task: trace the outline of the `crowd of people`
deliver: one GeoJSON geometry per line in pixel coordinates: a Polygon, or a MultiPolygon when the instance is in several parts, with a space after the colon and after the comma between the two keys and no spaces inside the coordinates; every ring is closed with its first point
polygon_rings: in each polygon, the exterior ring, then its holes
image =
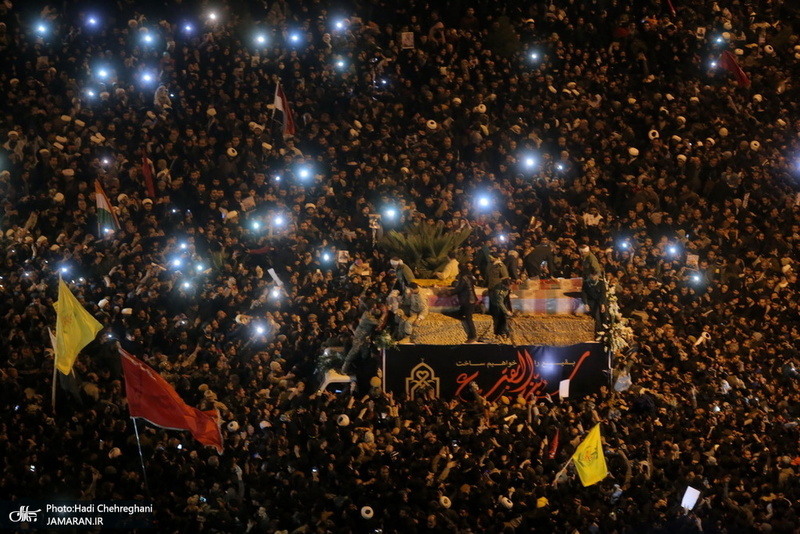
{"type": "MultiPolygon", "coordinates": [[[[153,499],[159,532],[791,532],[800,530],[800,440],[797,274],[800,245],[799,155],[800,11],[786,0],[699,0],[409,3],[223,2],[201,7],[184,2],[23,5],[7,0],[0,5],[0,246],[5,254],[0,272],[0,448],[4,463],[1,498],[153,499]],[[353,336],[365,311],[380,305],[407,276],[380,243],[384,231],[429,224],[473,231],[456,255],[462,269],[485,284],[476,257],[484,247],[508,266],[510,278],[583,275],[588,245],[617,304],[634,337],[614,354],[613,380],[596,396],[563,400],[506,399],[489,404],[474,390],[467,399],[406,398],[380,390],[380,380],[343,393],[315,392],[320,347],[370,342],[353,336]],[[118,352],[120,346],[158,370],[190,405],[220,411],[225,453],[202,448],[184,433],[143,425],[141,442],[149,484],[145,483],[127,410],[118,352]],[[81,355],[53,414],[48,402],[53,366],[50,338],[59,275],[105,328],[81,355]],[[590,427],[601,421],[610,476],[584,489],[571,469],[555,477],[590,427]],[[98,180],[110,199],[120,228],[99,226],[94,181],[98,180]],[[294,114],[294,135],[283,135],[287,117],[273,109],[278,82],[294,114]],[[693,511],[680,507],[688,485],[702,492],[693,511]]],[[[359,345],[351,365],[367,368],[359,345]]]]}

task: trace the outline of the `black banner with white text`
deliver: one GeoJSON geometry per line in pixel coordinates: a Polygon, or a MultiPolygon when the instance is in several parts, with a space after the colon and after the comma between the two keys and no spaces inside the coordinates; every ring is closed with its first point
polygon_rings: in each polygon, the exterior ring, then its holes
{"type": "Polygon", "coordinates": [[[430,388],[441,398],[467,398],[470,385],[473,381],[481,394],[490,401],[495,401],[505,395],[513,400],[519,397],[529,400],[558,394],[562,381],[569,380],[569,397],[578,397],[597,392],[608,383],[609,358],[605,347],[599,343],[582,343],[563,347],[472,344],[456,345],[398,345],[397,350],[391,349],[385,352],[385,388],[397,395],[404,394],[411,399],[417,397],[430,388]]]}

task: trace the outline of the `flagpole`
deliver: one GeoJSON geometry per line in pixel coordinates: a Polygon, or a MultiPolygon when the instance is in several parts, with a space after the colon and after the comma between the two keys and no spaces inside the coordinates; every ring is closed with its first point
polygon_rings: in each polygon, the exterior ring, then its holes
{"type": "MultiPolygon", "coordinates": [[[[56,393],[57,371],[57,365],[56,344],[54,340],[55,339],[49,327],[48,326],[48,331],[52,346],[53,350],[53,372],[51,393],[51,397],[52,411],[54,417],[56,414],[56,393]]],[[[61,275],[59,272],[59,287],[60,289],[61,275]]]]}
{"type": "Polygon", "coordinates": [[[52,407],[53,415],[57,414],[56,413],[56,394],[57,372],[56,361],[54,357],[54,363],[52,383],[52,407]]]}
{"type": "Polygon", "coordinates": [[[146,491],[149,498],[150,496],[149,485],[146,472],[140,440],[136,418],[132,417],[133,424],[136,438],[138,451],[139,453],[141,466],[142,468],[145,486],[146,491]]]}
{"type": "Polygon", "coordinates": [[[566,470],[571,463],[573,462],[573,458],[570,458],[560,471],[557,473],[552,484],[554,486],[556,486],[559,478],[566,470]]]}

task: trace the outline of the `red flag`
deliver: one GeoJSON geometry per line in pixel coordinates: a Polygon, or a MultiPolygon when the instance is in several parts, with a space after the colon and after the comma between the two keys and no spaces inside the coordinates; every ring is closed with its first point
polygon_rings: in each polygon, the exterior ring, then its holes
{"type": "Polygon", "coordinates": [[[156,193],[153,180],[153,172],[152,163],[147,157],[146,153],[146,149],[142,148],[142,173],[145,179],[145,183],[147,191],[148,197],[154,200],[156,193]]]}
{"type": "Polygon", "coordinates": [[[283,90],[282,86],[279,81],[276,89],[273,112],[273,118],[276,112],[281,112],[282,116],[280,121],[283,126],[283,135],[295,135],[295,125],[293,115],[289,105],[289,103],[283,90]]]}
{"type": "Polygon", "coordinates": [[[718,62],[719,66],[727,70],[733,74],[736,79],[738,84],[743,87],[749,87],[751,83],[747,75],[741,68],[737,62],[734,55],[726,50],[721,54],[718,62]]]}
{"type": "Polygon", "coordinates": [[[672,17],[675,17],[676,15],[676,11],[673,4],[671,0],[666,0],[672,17]]]}
{"type": "Polygon", "coordinates": [[[218,453],[222,453],[223,442],[219,424],[219,414],[217,410],[203,411],[186,405],[169,383],[150,367],[120,348],[125,382],[127,400],[131,417],[140,417],[159,427],[177,430],[187,430],[202,444],[215,447],[218,453]]]}
{"type": "Polygon", "coordinates": [[[558,447],[559,441],[559,429],[558,427],[549,448],[548,455],[548,459],[554,459],[556,455],[558,447]]]}

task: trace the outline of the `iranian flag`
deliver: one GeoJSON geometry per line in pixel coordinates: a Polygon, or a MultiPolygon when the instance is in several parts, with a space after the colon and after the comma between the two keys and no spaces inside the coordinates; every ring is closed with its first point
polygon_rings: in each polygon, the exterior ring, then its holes
{"type": "Polygon", "coordinates": [[[273,120],[277,120],[282,126],[282,132],[284,136],[293,136],[295,133],[295,124],[293,114],[289,105],[289,102],[285,94],[280,81],[277,85],[275,95],[273,107],[273,120]],[[276,113],[280,113],[280,117],[276,118],[276,113]]]}
{"type": "Polygon", "coordinates": [[[98,231],[99,238],[102,239],[108,235],[120,229],[120,225],[116,215],[113,211],[109,200],[101,185],[99,180],[95,180],[95,190],[98,231]]]}

